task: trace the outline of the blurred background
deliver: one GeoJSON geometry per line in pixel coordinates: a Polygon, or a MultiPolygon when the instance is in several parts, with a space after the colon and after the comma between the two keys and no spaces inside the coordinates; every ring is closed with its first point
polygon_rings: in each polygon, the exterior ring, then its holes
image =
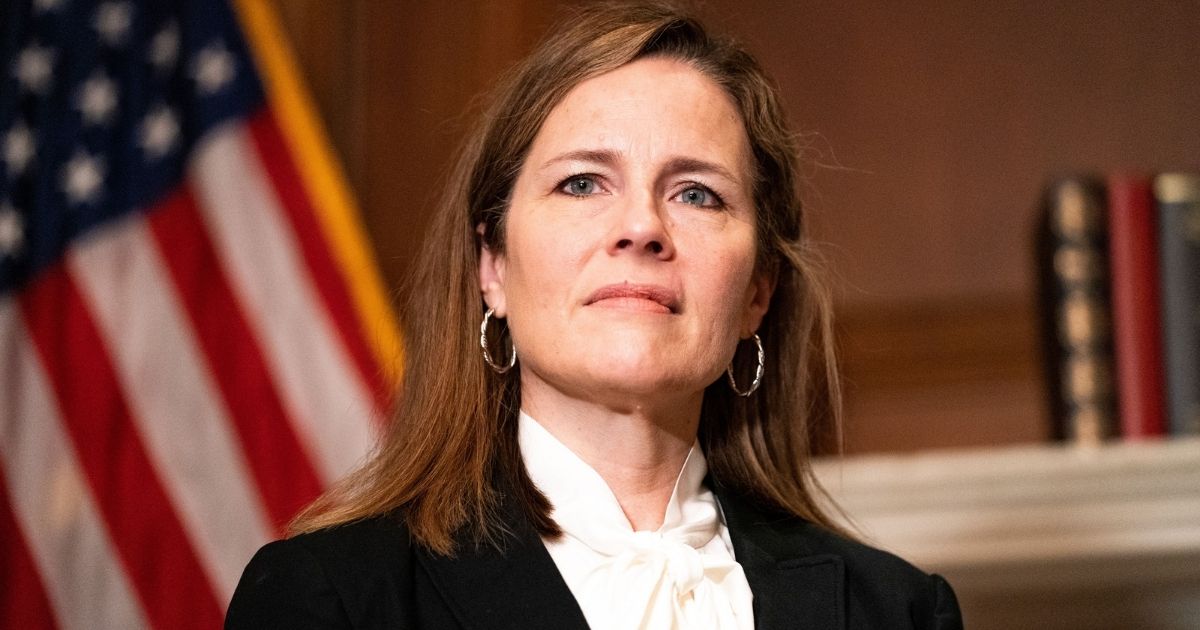
{"type": "MultiPolygon", "coordinates": [[[[1200,158],[1200,38],[1194,37],[1200,9],[1196,3],[1114,1],[1045,3],[1018,2],[817,3],[713,0],[700,5],[711,24],[747,42],[781,86],[794,127],[805,136],[808,211],[835,273],[848,399],[845,447],[848,453],[908,451],[933,447],[989,446],[1045,441],[1051,433],[1038,342],[1034,233],[1042,189],[1054,176],[1132,168],[1147,171],[1195,167],[1200,158]]],[[[275,0],[361,207],[389,286],[397,287],[412,257],[456,146],[468,127],[479,97],[564,13],[562,3],[540,0],[456,3],[321,2],[316,0],[275,0]]]]}
{"type": "MultiPolygon", "coordinates": [[[[823,463],[824,480],[870,538],[952,578],[973,628],[1200,628],[1200,531],[1200,456],[1194,440],[1075,449],[1048,445],[1054,432],[1046,383],[1049,375],[1040,342],[1035,236],[1044,188],[1057,177],[1087,173],[1196,169],[1200,160],[1200,41],[1200,4],[1193,2],[868,2],[708,1],[699,6],[709,23],[747,42],[782,88],[792,124],[804,137],[807,209],[836,279],[839,334],[847,386],[846,459],[823,463]]],[[[389,287],[398,286],[414,255],[452,156],[477,109],[479,97],[564,14],[562,3],[543,0],[455,3],[324,2],[317,0],[274,0],[354,190],[389,287]]]]}

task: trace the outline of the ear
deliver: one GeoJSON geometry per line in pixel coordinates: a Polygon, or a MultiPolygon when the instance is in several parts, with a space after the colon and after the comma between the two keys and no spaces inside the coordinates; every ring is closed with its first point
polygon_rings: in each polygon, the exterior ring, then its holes
{"type": "Polygon", "coordinates": [[[740,338],[748,339],[757,331],[767,311],[777,283],[777,274],[772,271],[756,271],[747,290],[740,331],[740,338]]]}
{"type": "Polygon", "coordinates": [[[496,317],[505,317],[507,313],[506,296],[503,288],[505,273],[505,259],[503,255],[494,252],[483,242],[484,226],[481,222],[475,229],[480,236],[479,274],[480,290],[488,307],[494,309],[496,317]]]}

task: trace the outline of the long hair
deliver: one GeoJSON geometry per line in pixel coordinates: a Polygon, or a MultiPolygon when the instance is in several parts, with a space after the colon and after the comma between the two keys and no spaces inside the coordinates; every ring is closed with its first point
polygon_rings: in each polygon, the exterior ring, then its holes
{"type": "MultiPolygon", "coordinates": [[[[503,531],[496,512],[500,501],[513,501],[544,537],[559,535],[546,500],[529,479],[522,464],[517,435],[520,389],[517,370],[498,376],[480,358],[478,327],[485,309],[478,282],[480,247],[504,252],[504,218],[513,186],[534,138],[551,110],[579,83],[644,57],[666,57],[687,63],[726,90],[739,111],[752,148],[758,270],[776,277],[776,288],[759,331],[766,350],[766,374],[759,390],[748,399],[734,395],[722,379],[707,386],[698,434],[714,483],[772,513],[797,516],[842,532],[821,507],[826,499],[809,466],[815,431],[839,425],[841,396],[835,363],[829,293],[804,230],[798,183],[798,146],[788,126],[773,83],[746,50],[731,40],[711,36],[698,21],[668,4],[638,3],[591,6],[571,15],[501,83],[479,125],[460,154],[414,270],[402,314],[407,348],[402,391],[389,428],[369,461],[310,506],[292,523],[292,533],[310,531],[399,510],[416,542],[439,553],[453,554],[456,538],[465,533],[477,543],[498,543],[503,531]]],[[[737,374],[753,374],[754,353],[742,351],[735,361],[737,374]]]]}

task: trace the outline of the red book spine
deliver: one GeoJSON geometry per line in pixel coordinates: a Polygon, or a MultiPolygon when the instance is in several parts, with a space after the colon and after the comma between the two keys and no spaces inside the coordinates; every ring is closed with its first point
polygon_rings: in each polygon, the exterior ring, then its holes
{"type": "Polygon", "coordinates": [[[1149,178],[1139,175],[1119,174],[1108,177],[1109,232],[1111,295],[1116,376],[1121,435],[1130,440],[1164,435],[1165,431],[1164,398],[1164,361],[1160,323],[1160,281],[1157,251],[1157,227],[1156,210],[1149,178]]]}

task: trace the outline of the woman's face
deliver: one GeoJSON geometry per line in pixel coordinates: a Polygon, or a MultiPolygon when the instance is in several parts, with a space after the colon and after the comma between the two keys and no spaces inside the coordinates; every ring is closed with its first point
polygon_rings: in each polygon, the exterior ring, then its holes
{"type": "Polygon", "coordinates": [[[755,272],[755,233],[749,145],[741,119],[729,97],[713,81],[680,61],[648,57],[578,84],[551,112],[536,137],[516,181],[506,218],[504,255],[483,251],[480,278],[487,303],[506,319],[519,357],[523,393],[551,390],[576,398],[629,404],[696,396],[722,373],[734,353],[738,339],[752,335],[765,312],[772,288],[771,279],[755,272]]]}

